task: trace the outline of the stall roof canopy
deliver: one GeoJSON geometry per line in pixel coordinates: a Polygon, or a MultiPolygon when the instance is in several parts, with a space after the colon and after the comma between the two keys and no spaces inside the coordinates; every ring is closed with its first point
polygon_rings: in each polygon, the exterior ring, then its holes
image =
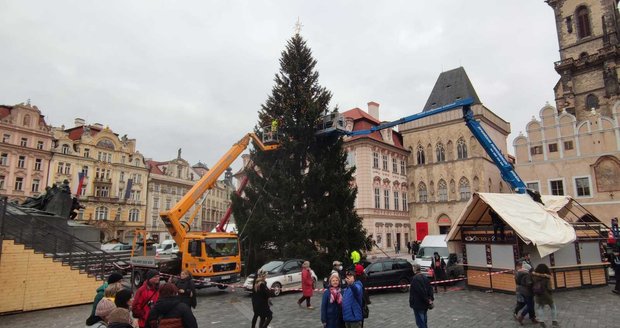
{"type": "Polygon", "coordinates": [[[525,194],[475,193],[472,197],[447,236],[448,241],[461,240],[461,228],[469,226],[492,226],[492,221],[489,211],[490,207],[511,227],[523,242],[534,244],[537,248],[541,257],[551,254],[566,245],[576,241],[575,229],[557,214],[559,210],[571,202],[571,198],[567,196],[542,196],[543,202],[549,206],[545,206],[532,200],[530,196],[525,194]]]}

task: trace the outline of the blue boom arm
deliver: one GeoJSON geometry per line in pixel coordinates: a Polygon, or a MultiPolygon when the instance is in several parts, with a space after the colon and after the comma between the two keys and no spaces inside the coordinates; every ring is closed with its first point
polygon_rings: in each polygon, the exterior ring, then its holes
{"type": "Polygon", "coordinates": [[[371,134],[371,133],[431,116],[457,108],[462,107],[464,120],[467,126],[500,171],[502,178],[518,193],[526,193],[526,185],[517,174],[511,164],[505,158],[497,146],[475,118],[471,109],[473,102],[473,98],[466,98],[444,106],[428,111],[404,117],[395,121],[383,123],[370,129],[354,131],[346,131],[344,128],[344,120],[340,119],[335,123],[331,123],[322,130],[316,133],[319,135],[324,134],[334,134],[350,136],[358,136],[371,134]],[[338,127],[342,124],[342,128],[338,127]]]}

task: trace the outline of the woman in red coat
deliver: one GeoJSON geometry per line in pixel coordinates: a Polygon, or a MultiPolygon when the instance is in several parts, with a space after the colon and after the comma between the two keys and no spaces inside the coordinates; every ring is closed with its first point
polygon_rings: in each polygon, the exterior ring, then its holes
{"type": "Polygon", "coordinates": [[[313,285],[314,281],[311,273],[310,264],[308,261],[305,261],[302,266],[302,277],[301,281],[302,285],[302,291],[303,295],[297,302],[300,307],[303,301],[306,300],[306,305],[308,309],[313,309],[310,302],[311,297],[313,293],[313,285]]]}

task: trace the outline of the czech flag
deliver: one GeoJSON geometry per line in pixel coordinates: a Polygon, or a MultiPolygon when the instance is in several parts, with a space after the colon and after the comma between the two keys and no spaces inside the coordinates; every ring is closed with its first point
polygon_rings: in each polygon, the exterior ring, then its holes
{"type": "Polygon", "coordinates": [[[84,184],[85,174],[82,172],[78,172],[78,184],[76,194],[78,196],[80,195],[84,184]]]}

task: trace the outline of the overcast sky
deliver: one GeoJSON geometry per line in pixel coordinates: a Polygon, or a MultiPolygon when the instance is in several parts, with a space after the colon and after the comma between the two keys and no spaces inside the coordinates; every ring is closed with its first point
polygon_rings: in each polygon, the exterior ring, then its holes
{"type": "Polygon", "coordinates": [[[370,1],[76,1],[0,1],[0,104],[13,105],[30,99],[54,126],[72,126],[76,117],[109,126],[116,133],[137,139],[138,150],[147,157],[162,161],[175,158],[179,147],[183,149],[183,157],[193,164],[200,160],[210,167],[237,141],[256,124],[258,110],[270,93],[281,52],[292,35],[298,16],[303,26],[301,33],[313,51],[320,77],[320,83],[333,93],[331,106],[343,111],[357,107],[365,109],[368,101],[380,102],[380,120],[393,120],[421,111],[439,74],[463,65],[483,104],[512,124],[512,132],[508,140],[508,149],[513,153],[512,140],[548,100],[553,106],[553,87],[559,78],[552,65],[559,57],[553,10],[542,0],[500,1],[496,0],[370,1]]]}

